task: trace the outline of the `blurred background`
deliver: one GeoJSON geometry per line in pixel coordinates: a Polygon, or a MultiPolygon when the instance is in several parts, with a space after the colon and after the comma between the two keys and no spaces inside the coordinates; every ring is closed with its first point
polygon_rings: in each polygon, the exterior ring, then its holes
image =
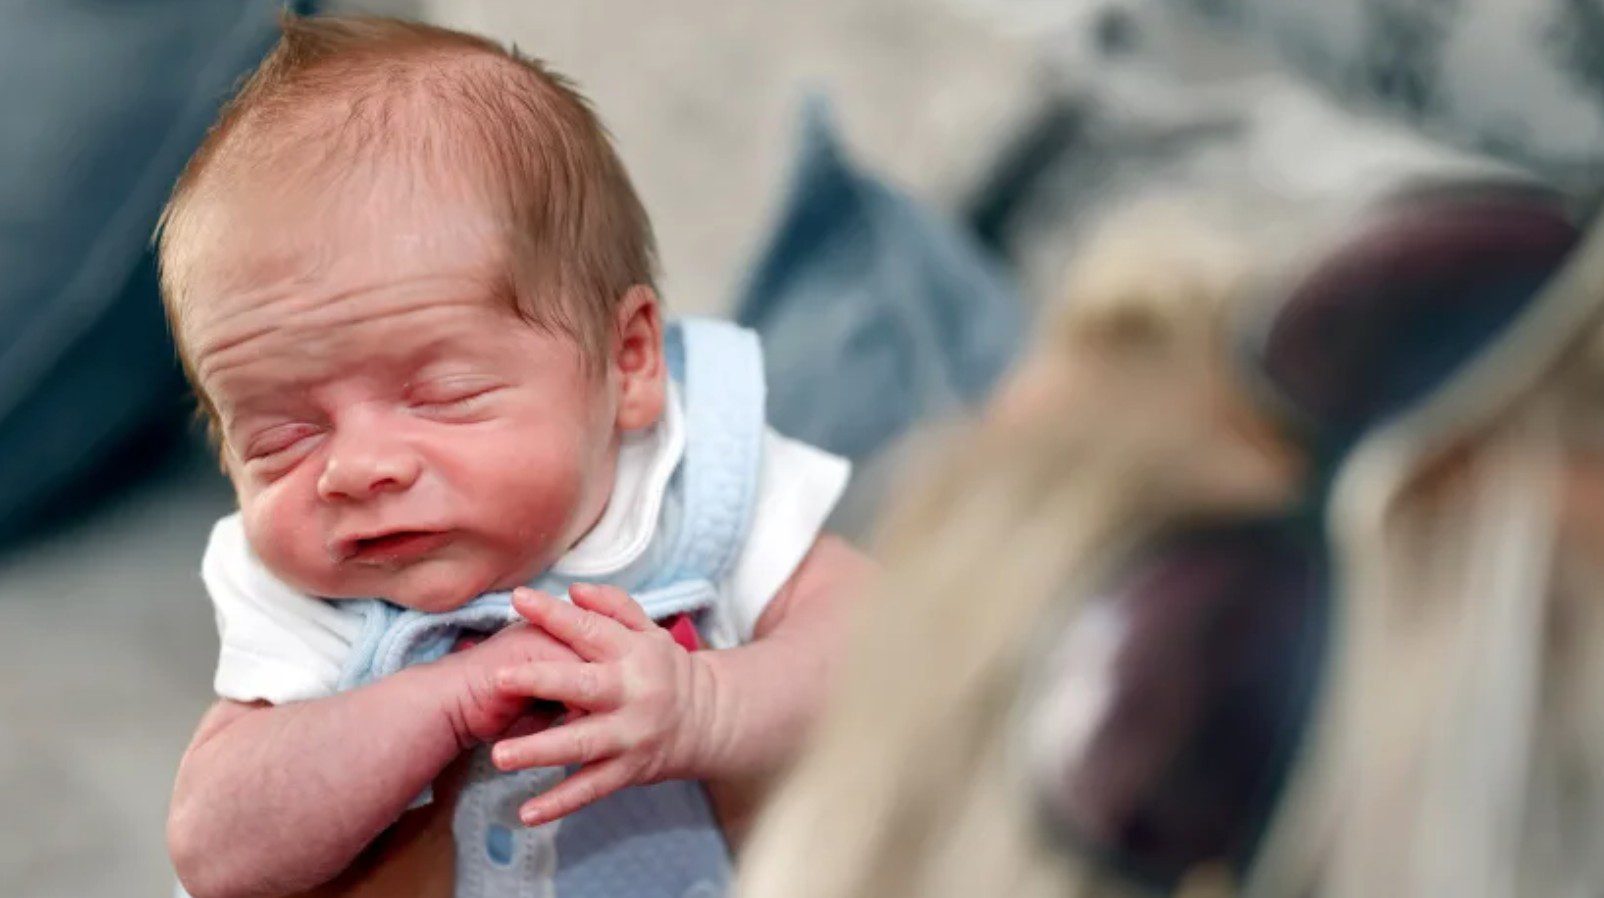
{"type": "MultiPolygon", "coordinates": [[[[320,8],[421,18],[510,41],[576,79],[612,130],[654,220],[662,250],[666,301],[674,312],[732,314],[766,335],[773,418],[781,430],[854,457],[860,472],[835,524],[853,537],[863,534],[899,457],[896,440],[916,422],[981,398],[1029,335],[1023,321],[1054,288],[1075,239],[1102,203],[1137,190],[1247,181],[1311,203],[1382,191],[1410,174],[1495,169],[1512,157],[1591,190],[1604,137],[1604,72],[1595,65],[1604,19],[1590,3],[1534,3],[1552,17],[1515,23],[1542,38],[1556,65],[1528,71],[1495,51],[1526,3],[1470,3],[1461,28],[1450,4],[1344,0],[1318,5],[1259,0],[680,0],[348,0],[320,8]],[[1231,28],[1252,20],[1281,53],[1249,48],[1231,28]],[[1320,91],[1283,72],[1284,61],[1325,85],[1320,91]],[[1349,100],[1386,113],[1373,118],[1347,108],[1349,100]],[[1527,103],[1532,83],[1553,102],[1527,103]]],[[[0,0],[0,655],[9,674],[0,683],[0,881],[9,895],[72,896],[167,894],[172,882],[162,836],[168,793],[178,758],[208,698],[217,640],[197,569],[208,530],[233,499],[189,419],[190,405],[166,341],[147,244],[167,189],[231,86],[273,42],[277,0],[0,0]]]]}

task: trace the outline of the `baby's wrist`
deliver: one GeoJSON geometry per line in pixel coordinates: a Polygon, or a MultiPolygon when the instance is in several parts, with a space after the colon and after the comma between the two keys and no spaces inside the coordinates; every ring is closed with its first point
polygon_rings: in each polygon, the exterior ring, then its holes
{"type": "Polygon", "coordinates": [[[685,729],[679,741],[683,747],[679,775],[689,779],[721,780],[741,773],[744,767],[741,740],[738,736],[736,721],[738,714],[736,691],[732,687],[729,670],[723,665],[723,651],[703,650],[690,654],[692,669],[686,713],[683,718],[685,729]]]}
{"type": "Polygon", "coordinates": [[[696,778],[727,783],[761,783],[782,772],[792,759],[808,722],[808,707],[796,699],[807,691],[765,669],[766,665],[754,666],[756,644],[698,653],[711,683],[707,690],[709,710],[703,713],[706,721],[700,752],[702,770],[696,778]]]}
{"type": "Polygon", "coordinates": [[[478,666],[467,662],[466,653],[456,653],[430,663],[413,666],[399,673],[396,678],[406,678],[408,688],[415,690],[428,714],[460,750],[466,750],[482,741],[488,709],[494,698],[490,676],[478,666]]]}

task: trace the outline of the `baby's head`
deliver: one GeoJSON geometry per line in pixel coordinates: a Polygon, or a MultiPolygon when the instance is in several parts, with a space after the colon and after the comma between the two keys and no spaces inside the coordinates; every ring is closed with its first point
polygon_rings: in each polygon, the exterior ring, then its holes
{"type": "Polygon", "coordinates": [[[249,543],[274,574],[307,593],[334,598],[380,596],[427,611],[451,608],[480,593],[522,583],[555,560],[598,518],[609,496],[620,435],[658,420],[666,387],[649,221],[604,131],[581,97],[542,66],[477,37],[389,20],[291,19],[280,43],[222,115],[178,182],[159,231],[164,298],[179,350],[236,490],[249,543]]]}

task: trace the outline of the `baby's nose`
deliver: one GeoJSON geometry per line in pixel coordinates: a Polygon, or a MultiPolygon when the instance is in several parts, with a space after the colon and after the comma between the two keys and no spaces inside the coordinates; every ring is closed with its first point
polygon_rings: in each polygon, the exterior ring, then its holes
{"type": "Polygon", "coordinates": [[[317,485],[320,496],[327,501],[361,501],[382,493],[405,491],[418,479],[420,465],[416,456],[401,447],[384,447],[368,445],[337,447],[329,456],[317,485]]]}

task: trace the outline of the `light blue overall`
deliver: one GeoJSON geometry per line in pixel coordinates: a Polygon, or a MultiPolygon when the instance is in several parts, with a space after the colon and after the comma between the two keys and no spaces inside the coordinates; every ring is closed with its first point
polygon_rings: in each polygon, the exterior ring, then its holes
{"type": "MultiPolygon", "coordinates": [[[[483,747],[475,752],[453,821],[456,850],[456,895],[460,898],[614,898],[713,898],[724,893],[730,877],[730,858],[700,784],[680,780],[626,789],[557,822],[534,828],[523,827],[516,816],[520,803],[563,779],[562,768],[543,768],[506,774],[494,770],[483,747]]],[[[683,398],[686,444],[684,457],[671,478],[649,557],[613,582],[633,595],[655,620],[712,606],[747,536],[754,505],[765,423],[762,355],[755,335],[731,324],[709,320],[687,320],[670,325],[665,341],[669,367],[683,398]]],[[[446,654],[462,634],[492,632],[516,618],[507,593],[493,593],[448,613],[428,614],[377,601],[363,602],[364,628],[342,675],[341,689],[351,688],[446,654]]],[[[567,582],[548,574],[532,585],[565,596],[567,582]]]]}

